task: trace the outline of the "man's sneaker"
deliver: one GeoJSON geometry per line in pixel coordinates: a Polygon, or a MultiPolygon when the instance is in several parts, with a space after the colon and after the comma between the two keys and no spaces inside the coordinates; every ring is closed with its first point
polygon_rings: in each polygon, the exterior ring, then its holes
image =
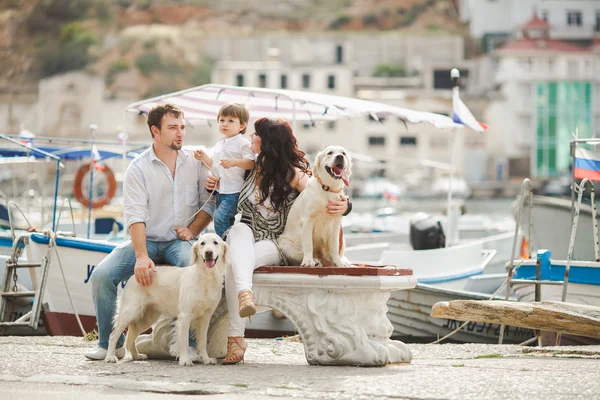
{"type": "MultiPolygon", "coordinates": [[[[104,349],[99,347],[91,351],[90,351],[84,354],[85,357],[91,360],[97,361],[106,359],[105,358],[107,353],[107,349],[104,349]]],[[[116,355],[118,359],[122,359],[126,354],[124,347],[121,347],[116,349],[115,354],[116,355]]]]}

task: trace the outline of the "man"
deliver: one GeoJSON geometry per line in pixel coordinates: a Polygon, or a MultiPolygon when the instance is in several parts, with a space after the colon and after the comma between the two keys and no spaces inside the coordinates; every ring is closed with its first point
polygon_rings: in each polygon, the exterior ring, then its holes
{"type": "MultiPolygon", "coordinates": [[[[116,309],[117,286],[134,275],[137,282],[143,286],[151,285],[155,264],[168,264],[179,267],[189,266],[192,245],[189,241],[196,238],[211,221],[215,206],[214,199],[208,201],[210,193],[204,189],[209,170],[189,152],[181,150],[185,133],[185,124],[183,112],[178,106],[171,104],[156,105],[148,114],[148,122],[153,142],[152,146],[133,160],[127,169],[124,182],[124,208],[131,239],[115,248],[95,269],[92,275],[93,298],[98,322],[99,338],[98,348],[84,355],[91,360],[103,360],[106,355],[113,319],[116,309]],[[194,216],[203,204],[204,209],[194,216]]],[[[125,354],[123,335],[117,345],[117,357],[122,358],[125,354]]],[[[190,359],[198,359],[191,347],[190,359]]]]}

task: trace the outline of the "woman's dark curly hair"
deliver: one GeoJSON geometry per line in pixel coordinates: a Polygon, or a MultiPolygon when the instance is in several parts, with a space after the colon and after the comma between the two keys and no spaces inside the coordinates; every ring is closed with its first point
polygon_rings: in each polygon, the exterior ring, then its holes
{"type": "Polygon", "coordinates": [[[275,210],[279,210],[284,201],[294,189],[291,184],[296,174],[296,168],[310,175],[310,163],[305,157],[305,153],[298,148],[297,141],[288,122],[284,119],[263,117],[257,120],[254,125],[256,134],[261,138],[260,154],[257,155],[256,167],[259,172],[258,184],[262,195],[261,202],[270,196],[270,201],[275,210]]]}

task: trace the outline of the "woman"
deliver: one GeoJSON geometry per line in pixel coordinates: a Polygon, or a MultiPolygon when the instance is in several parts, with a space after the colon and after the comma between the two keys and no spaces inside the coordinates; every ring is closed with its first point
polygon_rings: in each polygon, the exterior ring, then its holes
{"type": "MultiPolygon", "coordinates": [[[[227,242],[230,246],[230,267],[226,274],[226,291],[229,319],[227,355],[223,360],[223,364],[236,364],[243,360],[247,345],[244,339],[245,322],[243,318],[253,315],[256,311],[252,295],[252,276],[254,269],[264,265],[279,265],[283,262],[276,242],[284,229],[288,213],[295,199],[305,187],[311,174],[305,153],[298,149],[297,142],[290,126],[284,119],[270,118],[260,118],[254,123],[255,131],[252,135],[251,149],[257,156],[255,167],[245,181],[240,193],[238,210],[242,215],[241,222],[234,224],[226,234],[227,242]]],[[[349,209],[347,197],[344,201],[330,202],[327,206],[330,215],[344,215],[349,209]]],[[[209,177],[206,186],[211,191],[219,178],[209,177]]]]}

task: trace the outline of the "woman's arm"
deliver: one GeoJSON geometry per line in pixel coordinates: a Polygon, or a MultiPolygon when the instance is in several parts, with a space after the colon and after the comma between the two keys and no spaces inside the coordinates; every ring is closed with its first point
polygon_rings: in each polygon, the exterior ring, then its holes
{"type": "Polygon", "coordinates": [[[302,192],[306,186],[310,177],[309,176],[306,172],[300,170],[300,169],[296,168],[296,174],[292,182],[292,187],[299,191],[297,192],[302,192]]]}

